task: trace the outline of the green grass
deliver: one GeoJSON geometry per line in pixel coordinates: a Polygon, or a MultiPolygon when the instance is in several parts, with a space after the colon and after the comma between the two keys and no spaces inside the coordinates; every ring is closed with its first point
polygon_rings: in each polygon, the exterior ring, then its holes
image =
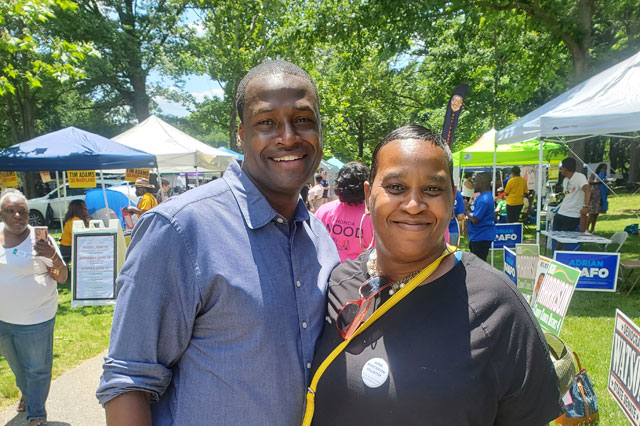
{"type": "MultiPolygon", "coordinates": [[[[640,286],[628,297],[618,293],[575,292],[561,334],[562,338],[577,352],[595,384],[596,393],[599,398],[601,425],[612,426],[622,426],[628,423],[621,410],[607,391],[607,381],[613,331],[613,320],[616,307],[620,309],[640,325],[640,286]]],[[[60,286],[60,297],[54,338],[54,362],[53,373],[55,377],[103,351],[108,345],[113,309],[112,307],[83,307],[71,309],[69,283],[60,286]]],[[[632,214],[640,212],[640,193],[633,196],[626,194],[619,197],[610,197],[610,213],[600,217],[595,231],[604,236],[609,236],[632,223],[640,223],[640,219],[632,214]]],[[[19,396],[12,373],[4,359],[0,359],[0,408],[16,402],[19,396]]],[[[640,236],[630,236],[621,250],[623,259],[637,259],[640,252],[640,236]]],[[[497,253],[493,263],[498,269],[502,269],[502,256],[497,253]]],[[[525,239],[535,240],[535,226],[525,234],[525,239]]],[[[461,246],[466,249],[469,243],[464,238],[461,246]]]]}

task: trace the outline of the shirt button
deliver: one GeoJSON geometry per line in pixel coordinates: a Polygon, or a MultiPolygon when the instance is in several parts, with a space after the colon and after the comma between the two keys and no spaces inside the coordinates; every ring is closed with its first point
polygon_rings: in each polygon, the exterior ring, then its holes
{"type": "Polygon", "coordinates": [[[279,223],[283,223],[284,221],[284,219],[280,217],[279,217],[275,220],[279,223]]]}
{"type": "Polygon", "coordinates": [[[302,322],[302,326],[305,330],[307,327],[307,322],[305,321],[302,322]]]}
{"type": "Polygon", "coordinates": [[[307,369],[311,369],[311,365],[312,366],[310,362],[306,364],[307,368],[307,369]]]}
{"type": "Polygon", "coordinates": [[[299,280],[296,281],[296,286],[299,287],[301,287],[301,281],[299,280]]]}

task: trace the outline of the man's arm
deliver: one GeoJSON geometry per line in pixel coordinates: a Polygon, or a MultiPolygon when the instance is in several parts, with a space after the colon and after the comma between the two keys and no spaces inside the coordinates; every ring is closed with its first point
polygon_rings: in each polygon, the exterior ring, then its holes
{"type": "Polygon", "coordinates": [[[141,391],[130,391],[122,394],[114,398],[105,404],[107,426],[152,426],[152,421],[150,407],[150,397],[149,393],[141,391]]]}
{"type": "Polygon", "coordinates": [[[589,184],[584,184],[586,185],[583,185],[582,189],[585,194],[585,202],[583,207],[580,212],[582,216],[583,215],[588,213],[588,207],[590,203],[591,195],[590,187],[589,184]]]}

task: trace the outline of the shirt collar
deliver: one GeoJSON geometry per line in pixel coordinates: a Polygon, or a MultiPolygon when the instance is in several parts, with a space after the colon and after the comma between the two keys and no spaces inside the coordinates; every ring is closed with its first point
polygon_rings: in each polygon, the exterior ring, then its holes
{"type": "MultiPolygon", "coordinates": [[[[281,215],[274,210],[264,196],[237,163],[238,162],[232,161],[224,173],[223,178],[229,186],[231,191],[235,198],[247,226],[251,229],[257,229],[262,227],[281,215]]],[[[304,204],[300,196],[297,205],[293,215],[293,221],[309,221],[310,217],[309,213],[304,204]]]]}

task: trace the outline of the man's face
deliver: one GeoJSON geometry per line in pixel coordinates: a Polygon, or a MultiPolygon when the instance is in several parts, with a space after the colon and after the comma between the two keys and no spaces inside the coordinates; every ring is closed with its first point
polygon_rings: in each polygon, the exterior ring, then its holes
{"type": "Polygon", "coordinates": [[[136,187],[136,196],[142,196],[146,192],[144,188],[140,187],[136,187]]]}
{"type": "Polygon", "coordinates": [[[243,169],[269,201],[275,198],[289,198],[297,196],[301,187],[311,176],[321,160],[322,150],[318,105],[318,101],[311,85],[301,77],[281,74],[254,79],[246,87],[243,123],[239,127],[239,143],[244,152],[243,169]]]}
{"type": "Polygon", "coordinates": [[[570,177],[568,176],[569,172],[563,165],[560,169],[561,174],[566,178],[566,177],[570,177]]]}

